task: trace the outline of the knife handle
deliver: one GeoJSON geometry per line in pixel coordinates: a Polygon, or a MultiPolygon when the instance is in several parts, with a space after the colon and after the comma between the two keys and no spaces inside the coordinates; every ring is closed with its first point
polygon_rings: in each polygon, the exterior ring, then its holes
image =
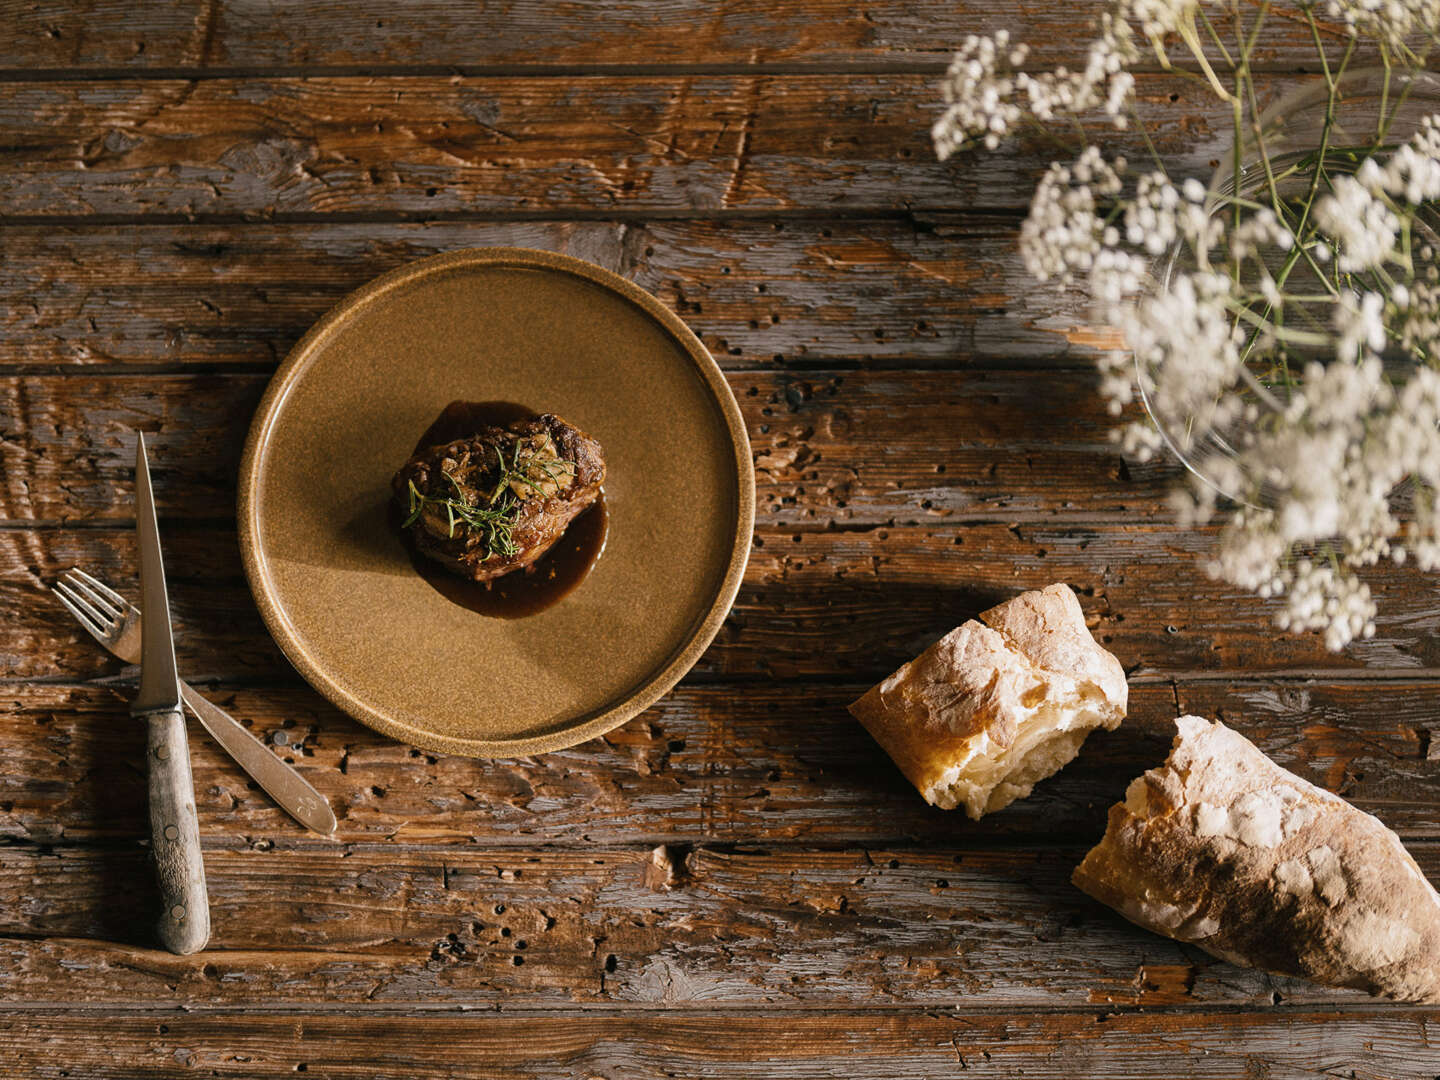
{"type": "Polygon", "coordinates": [[[173,953],[186,955],[204,948],[210,935],[210,916],[199,836],[198,821],[183,713],[178,709],[148,715],[148,747],[149,805],[153,850],[162,905],[158,926],[160,941],[173,953]]]}

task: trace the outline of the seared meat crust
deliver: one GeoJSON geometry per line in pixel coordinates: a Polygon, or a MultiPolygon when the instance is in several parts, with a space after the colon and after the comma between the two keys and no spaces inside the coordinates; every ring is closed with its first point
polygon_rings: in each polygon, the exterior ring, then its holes
{"type": "Polygon", "coordinates": [[[480,583],[531,566],[557,542],[572,521],[598,498],[606,473],[600,443],[552,413],[502,426],[485,427],[467,437],[423,448],[397,471],[391,485],[401,518],[418,551],[456,574],[480,583]]]}

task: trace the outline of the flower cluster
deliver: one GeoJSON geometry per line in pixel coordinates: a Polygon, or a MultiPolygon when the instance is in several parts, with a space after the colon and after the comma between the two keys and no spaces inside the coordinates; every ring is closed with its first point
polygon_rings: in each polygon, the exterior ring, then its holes
{"type": "Polygon", "coordinates": [[[976,142],[994,150],[1003,138],[1027,118],[1043,124],[1064,116],[1100,110],[1118,130],[1128,127],[1135,80],[1128,68],[1143,57],[1136,37],[1148,42],[1161,65],[1171,66],[1163,42],[1175,35],[1196,54],[1211,84],[1221,89],[1200,45],[1196,16],[1202,4],[1216,5],[1220,0],[1114,0],[1099,18],[1099,32],[1087,47],[1084,68],[1075,72],[1066,67],[1033,73],[1022,70],[1031,49],[1002,30],[991,36],[968,36],[951,63],[941,90],[947,107],[931,129],[934,145],[941,160],[976,142]]]}
{"type": "Polygon", "coordinates": [[[1403,51],[1409,38],[1418,34],[1431,32],[1440,20],[1440,0],[1328,0],[1327,7],[1330,17],[1344,21],[1353,35],[1375,38],[1393,49],[1403,51]]]}
{"type": "Polygon", "coordinates": [[[1017,100],[1018,77],[1009,70],[1023,64],[1028,55],[1028,46],[1011,45],[1008,32],[1003,30],[992,37],[969,36],[951,62],[942,90],[948,108],[931,130],[938,157],[944,160],[973,140],[982,140],[988,149],[996,149],[1001,139],[1024,117],[1024,110],[1017,100]]]}
{"type": "MultiPolygon", "coordinates": [[[[1388,66],[1377,132],[1368,146],[1347,126],[1342,147],[1330,146],[1351,51],[1324,69],[1330,96],[1319,146],[1272,166],[1244,79],[1267,4],[1249,29],[1237,23],[1230,81],[1218,79],[1197,36],[1197,19],[1214,35],[1205,0],[1111,0],[1083,71],[1026,72],[1029,50],[1004,34],[971,38],[953,64],[944,89],[948,108],[933,130],[941,158],[976,142],[992,147],[1027,121],[1045,123],[1063,115],[1097,111],[1123,128],[1133,87],[1128,70],[1146,41],[1163,67],[1175,38],[1237,117],[1235,167],[1208,188],[1196,178],[1173,178],[1160,162],[1142,173],[1088,143],[1070,163],[1053,163],[1039,181],[1020,234],[1020,252],[1028,273],[1059,288],[1083,287],[1127,346],[1100,356],[1101,391],[1116,416],[1142,396],[1151,420],[1129,422],[1113,433],[1126,452],[1145,459],[1168,444],[1202,477],[1173,495],[1181,523],[1203,525],[1229,503],[1208,568],[1213,576],[1277,601],[1276,625],[1293,631],[1320,631],[1331,650],[1375,633],[1376,601],[1360,573],[1385,558],[1440,570],[1440,268],[1427,238],[1437,230],[1430,204],[1440,202],[1440,114],[1413,121],[1398,139],[1384,110],[1409,95],[1390,91],[1388,66]]],[[[1389,58],[1412,59],[1415,35],[1436,36],[1440,0],[1307,0],[1300,10],[1313,21],[1322,9],[1380,45],[1389,58]]]]}
{"type": "MultiPolygon", "coordinates": [[[[1154,196],[1155,181],[1134,197],[1160,216],[1146,228],[1197,246],[1206,268],[1215,247],[1226,252],[1227,273],[1207,268],[1176,272],[1130,303],[1108,306],[1107,317],[1124,331],[1129,349],[1102,363],[1103,387],[1117,408],[1134,392],[1119,379],[1126,355],[1135,358],[1134,385],[1145,393],[1156,423],[1207,479],[1176,499],[1183,522],[1204,523],[1217,510],[1217,489],[1247,503],[1224,524],[1209,570],[1218,578],[1283,601],[1276,623],[1287,630],[1320,630],[1332,650],[1375,632],[1376,602],[1357,572],[1384,557],[1438,567],[1436,493],[1440,491],[1440,373],[1423,359],[1440,356],[1440,298],[1433,250],[1420,249],[1424,271],[1407,285],[1373,275],[1388,263],[1400,271],[1399,237],[1415,227],[1416,208],[1406,190],[1424,190],[1430,164],[1440,167],[1439,118],[1427,118],[1420,131],[1384,161],[1368,157],[1353,177],[1333,177],[1334,193],[1319,200],[1300,236],[1297,213],[1282,219],[1266,206],[1247,211],[1235,225],[1229,215],[1212,212],[1205,237],[1181,215],[1182,200],[1154,196]],[[1271,270],[1274,255],[1314,255],[1328,274],[1303,277],[1310,288],[1341,281],[1321,298],[1294,299],[1294,270],[1282,290],[1271,270]],[[1286,313],[1303,307],[1310,320],[1298,331],[1285,322],[1286,313]],[[1403,343],[1399,366],[1382,362],[1393,340],[1403,343]],[[1408,499],[1414,504],[1402,522],[1396,504],[1408,499]],[[1328,325],[1315,326],[1318,312],[1328,312],[1328,325]]],[[[1128,450],[1145,456],[1159,444],[1149,423],[1134,422],[1122,436],[1128,450]]]]}
{"type": "Polygon", "coordinates": [[[1097,147],[1088,147],[1072,167],[1054,162],[1037,186],[1029,215],[1021,228],[1020,248],[1027,270],[1040,281],[1055,281],[1062,287],[1094,270],[1097,255],[1115,248],[1119,232],[1102,220],[1097,210],[1097,200],[1116,196],[1122,189],[1123,160],[1112,164],[1104,161],[1097,147]]]}
{"type": "Polygon", "coordinates": [[[1314,208],[1317,224],[1333,238],[1338,270],[1347,273],[1372,269],[1389,260],[1395,252],[1394,241],[1400,227],[1399,219],[1386,204],[1355,177],[1342,175],[1333,179],[1333,193],[1321,198],[1314,208]]]}

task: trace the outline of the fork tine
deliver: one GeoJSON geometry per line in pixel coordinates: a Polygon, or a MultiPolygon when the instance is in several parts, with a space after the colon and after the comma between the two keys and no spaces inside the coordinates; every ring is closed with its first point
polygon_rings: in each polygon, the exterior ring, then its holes
{"type": "Polygon", "coordinates": [[[95,625],[91,617],[74,604],[60,589],[57,585],[51,590],[61,602],[90,634],[97,638],[102,638],[106,635],[104,629],[95,625]]]}
{"type": "Polygon", "coordinates": [[[78,568],[73,568],[68,572],[68,576],[77,577],[87,583],[109,601],[122,614],[128,610],[129,604],[125,597],[101,581],[78,568]]]}
{"type": "Polygon", "coordinates": [[[54,590],[86,613],[94,624],[100,626],[103,632],[114,621],[109,616],[102,613],[98,610],[68,582],[62,579],[53,586],[54,590]]]}
{"type": "Polygon", "coordinates": [[[113,602],[99,592],[88,582],[71,571],[62,579],[68,587],[91,602],[91,604],[107,617],[107,621],[114,621],[122,616],[123,612],[115,609],[113,602]]]}

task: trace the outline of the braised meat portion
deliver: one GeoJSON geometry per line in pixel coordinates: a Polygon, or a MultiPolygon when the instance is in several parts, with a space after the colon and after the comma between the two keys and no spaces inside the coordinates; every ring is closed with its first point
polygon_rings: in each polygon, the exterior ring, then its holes
{"type": "Polygon", "coordinates": [[[403,527],[410,533],[417,550],[460,576],[482,583],[531,566],[556,543],[573,520],[598,498],[606,472],[600,444],[556,415],[547,414],[498,426],[487,426],[463,438],[423,448],[396,473],[391,484],[403,527]]]}

